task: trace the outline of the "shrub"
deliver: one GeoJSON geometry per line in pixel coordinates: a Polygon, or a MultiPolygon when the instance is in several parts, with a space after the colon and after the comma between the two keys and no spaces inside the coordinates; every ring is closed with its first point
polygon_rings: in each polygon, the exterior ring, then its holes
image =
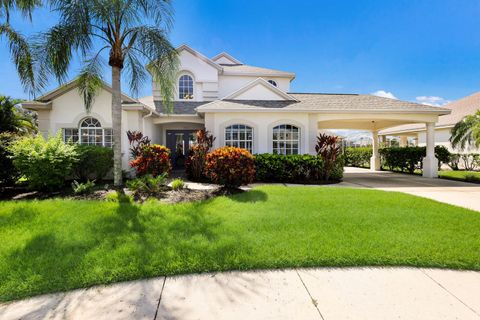
{"type": "Polygon", "coordinates": [[[74,167],[74,174],[76,178],[86,182],[89,179],[102,180],[113,167],[113,149],[106,147],[90,145],[75,145],[80,159],[74,167]]]}
{"type": "Polygon", "coordinates": [[[277,182],[300,183],[317,182],[322,179],[323,165],[323,161],[319,156],[307,155],[290,155],[268,154],[255,155],[256,180],[266,182],[277,182]]]}
{"type": "Polygon", "coordinates": [[[468,171],[473,171],[477,167],[478,155],[474,154],[461,154],[460,157],[463,169],[467,170],[468,171]]]}
{"type": "Polygon", "coordinates": [[[149,146],[151,142],[148,136],[143,136],[143,134],[139,131],[129,131],[131,130],[127,131],[127,137],[129,141],[130,147],[130,155],[131,159],[134,159],[140,156],[142,148],[146,146],[149,146]]]}
{"type": "Polygon", "coordinates": [[[341,148],[339,144],[339,139],[338,137],[325,134],[320,134],[317,138],[317,143],[315,149],[317,153],[322,159],[324,164],[323,165],[322,178],[326,181],[330,180],[330,176],[336,165],[337,159],[341,153],[341,148]]]}
{"type": "Polygon", "coordinates": [[[157,176],[153,176],[149,174],[132,180],[127,181],[127,187],[134,193],[135,197],[150,196],[156,196],[166,189],[166,182],[168,175],[166,172],[157,176]]]}
{"type": "Polygon", "coordinates": [[[372,156],[373,152],[371,147],[359,147],[357,148],[349,147],[344,149],[344,157],[345,165],[354,167],[358,167],[369,168],[370,166],[370,160],[372,156]]]}
{"type": "Polygon", "coordinates": [[[450,159],[450,161],[448,163],[451,169],[456,171],[459,170],[460,158],[460,154],[458,154],[454,153],[456,154],[451,154],[450,159]]]}
{"type": "Polygon", "coordinates": [[[162,174],[170,172],[171,168],[170,154],[170,150],[164,146],[158,145],[146,145],[141,148],[138,156],[129,163],[136,171],[137,175],[141,176],[149,174],[155,177],[162,174]]]}
{"type": "Polygon", "coordinates": [[[0,186],[5,185],[11,185],[19,178],[19,174],[15,167],[13,163],[12,156],[10,149],[10,145],[14,142],[15,136],[14,134],[6,132],[0,134],[0,186]]]}
{"type": "Polygon", "coordinates": [[[172,181],[171,185],[173,190],[177,191],[178,190],[184,189],[185,185],[184,181],[181,179],[176,179],[172,181]]]}
{"type": "MultiPolygon", "coordinates": [[[[398,170],[403,172],[414,173],[416,169],[421,169],[423,159],[426,155],[426,147],[392,147],[390,148],[386,148],[380,149],[380,154],[382,158],[382,162],[390,171],[398,170]]],[[[435,146],[435,155],[439,160],[439,166],[440,168],[442,163],[449,163],[451,155],[447,148],[443,146],[435,146]]]]}
{"type": "Polygon", "coordinates": [[[255,170],[254,157],[245,149],[233,147],[222,147],[206,155],[206,174],[213,182],[224,186],[228,188],[235,188],[253,182],[255,175],[255,170]]]}
{"type": "Polygon", "coordinates": [[[40,135],[33,137],[23,137],[11,145],[10,149],[13,156],[13,163],[22,175],[26,177],[28,185],[31,189],[45,189],[50,190],[58,188],[64,185],[65,178],[71,175],[73,170],[74,165],[78,160],[78,155],[75,146],[64,143],[60,132],[56,136],[46,139],[40,135]]]}
{"type": "Polygon", "coordinates": [[[213,145],[215,139],[208,131],[202,130],[196,131],[196,143],[191,146],[190,148],[188,157],[185,163],[185,168],[188,179],[195,181],[203,181],[207,180],[205,172],[205,163],[207,154],[209,153],[213,145]]]}
{"type": "Polygon", "coordinates": [[[95,186],[95,182],[93,179],[92,181],[88,180],[87,182],[83,183],[79,183],[78,181],[74,180],[72,183],[72,189],[74,193],[74,194],[79,195],[89,194],[92,193],[93,189],[95,186]]]}

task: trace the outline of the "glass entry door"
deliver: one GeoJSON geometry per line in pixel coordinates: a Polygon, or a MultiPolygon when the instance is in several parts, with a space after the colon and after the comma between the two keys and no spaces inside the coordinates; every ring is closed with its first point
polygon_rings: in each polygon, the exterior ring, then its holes
{"type": "Polygon", "coordinates": [[[171,157],[172,165],[174,169],[180,169],[184,168],[186,159],[189,153],[190,147],[195,141],[195,130],[167,130],[166,133],[167,138],[166,141],[166,145],[171,151],[171,157]]]}

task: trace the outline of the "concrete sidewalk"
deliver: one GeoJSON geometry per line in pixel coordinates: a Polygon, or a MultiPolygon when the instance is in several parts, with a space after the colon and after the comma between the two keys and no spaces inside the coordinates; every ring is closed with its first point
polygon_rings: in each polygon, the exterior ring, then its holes
{"type": "Polygon", "coordinates": [[[191,319],[328,319],[423,319],[480,319],[480,272],[403,268],[361,268],[339,269],[324,268],[320,269],[299,269],[279,271],[234,272],[159,278],[84,289],[66,293],[41,296],[26,300],[0,305],[0,320],[16,319],[191,319]]]}

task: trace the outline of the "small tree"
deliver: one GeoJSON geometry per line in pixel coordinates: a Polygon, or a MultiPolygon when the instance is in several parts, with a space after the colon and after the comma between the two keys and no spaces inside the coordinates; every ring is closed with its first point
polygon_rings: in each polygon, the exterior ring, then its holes
{"type": "Polygon", "coordinates": [[[326,134],[320,134],[317,138],[317,143],[315,148],[317,155],[321,157],[324,163],[323,172],[323,180],[328,181],[332,172],[337,164],[337,160],[341,153],[341,147],[339,143],[339,138],[335,136],[331,136],[326,134]]]}
{"type": "Polygon", "coordinates": [[[202,181],[207,179],[205,172],[205,168],[206,156],[210,151],[213,145],[215,138],[208,131],[202,130],[196,131],[196,143],[190,147],[189,154],[187,160],[185,164],[186,173],[188,178],[193,181],[202,181]]]}
{"type": "Polygon", "coordinates": [[[459,122],[455,124],[451,131],[451,136],[450,141],[453,148],[459,148],[461,151],[470,146],[480,147],[480,109],[475,114],[467,116],[459,122]]]}

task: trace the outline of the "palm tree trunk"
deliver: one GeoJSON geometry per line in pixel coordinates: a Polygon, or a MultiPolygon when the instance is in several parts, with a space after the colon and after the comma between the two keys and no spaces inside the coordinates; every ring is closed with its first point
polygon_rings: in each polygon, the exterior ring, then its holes
{"type": "Polygon", "coordinates": [[[114,164],[113,175],[114,173],[114,186],[122,186],[122,156],[121,152],[122,146],[121,142],[122,140],[122,132],[121,128],[122,118],[121,83],[120,81],[121,75],[121,68],[112,65],[112,118],[113,140],[114,164]]]}

